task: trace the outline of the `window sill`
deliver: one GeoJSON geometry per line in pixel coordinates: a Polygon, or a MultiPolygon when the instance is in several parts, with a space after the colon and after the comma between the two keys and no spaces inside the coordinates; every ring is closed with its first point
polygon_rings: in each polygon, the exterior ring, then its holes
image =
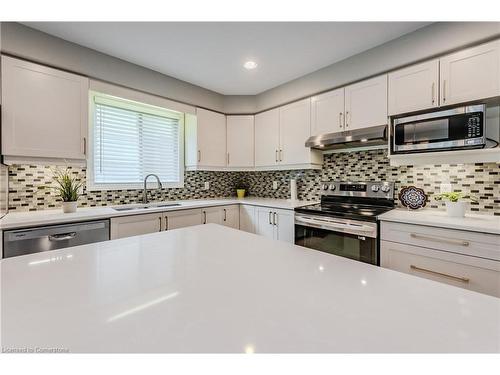
{"type": "MultiPolygon", "coordinates": [[[[144,188],[143,183],[133,184],[92,184],[88,182],[87,185],[86,190],[91,192],[106,191],[129,190],[143,190],[144,188]]],[[[166,183],[162,182],[162,189],[173,189],[177,188],[180,189],[184,188],[184,182],[176,183],[166,183]]],[[[159,189],[157,182],[148,182],[147,189],[159,189]]]]}

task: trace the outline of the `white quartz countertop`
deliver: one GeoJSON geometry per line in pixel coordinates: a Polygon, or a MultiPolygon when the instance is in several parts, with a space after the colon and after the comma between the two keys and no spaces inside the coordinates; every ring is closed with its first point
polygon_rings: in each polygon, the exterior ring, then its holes
{"type": "Polygon", "coordinates": [[[378,220],[403,223],[424,225],[429,226],[478,232],[494,234],[500,234],[500,216],[488,215],[468,214],[462,218],[448,217],[445,211],[427,209],[415,211],[409,211],[405,209],[395,209],[378,216],[378,220]]]}
{"type": "Polygon", "coordinates": [[[4,351],[14,348],[57,348],[74,352],[471,352],[500,352],[500,299],[420,278],[213,224],[209,224],[1,260],[2,346],[4,351]]]}
{"type": "MultiPolygon", "coordinates": [[[[253,198],[249,197],[240,199],[236,198],[227,198],[205,199],[187,200],[156,202],[150,204],[171,203],[179,203],[179,206],[151,208],[126,211],[115,211],[112,206],[104,207],[78,208],[76,212],[67,214],[63,213],[61,208],[48,210],[25,212],[8,212],[0,221],[0,230],[57,224],[100,219],[122,216],[126,216],[149,213],[181,210],[233,204],[243,204],[293,210],[296,207],[318,203],[311,201],[292,201],[285,199],[259,198],[253,198]]],[[[136,206],[143,206],[139,202],[136,206]]],[[[133,205],[123,205],[126,206],[135,206],[133,205]]],[[[124,207],[122,206],[113,206],[115,207],[124,207]]]]}

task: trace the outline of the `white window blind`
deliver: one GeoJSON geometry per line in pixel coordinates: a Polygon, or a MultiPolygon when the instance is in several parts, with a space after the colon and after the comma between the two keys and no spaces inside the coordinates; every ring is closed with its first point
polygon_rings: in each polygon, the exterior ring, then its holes
{"type": "Polygon", "coordinates": [[[175,187],[182,186],[183,181],[182,114],[143,104],[97,94],[93,96],[93,117],[92,172],[93,180],[91,184],[95,187],[110,188],[114,187],[123,188],[130,188],[139,187],[146,175],[154,172],[166,186],[175,187]]]}

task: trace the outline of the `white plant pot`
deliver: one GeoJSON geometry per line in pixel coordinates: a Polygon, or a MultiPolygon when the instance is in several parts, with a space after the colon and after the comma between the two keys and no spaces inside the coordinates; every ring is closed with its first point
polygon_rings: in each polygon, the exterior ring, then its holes
{"type": "Polygon", "coordinates": [[[467,202],[453,202],[447,201],[445,202],[447,210],[447,213],[449,217],[464,217],[465,215],[466,206],[467,202]]]}
{"type": "Polygon", "coordinates": [[[73,202],[64,202],[62,203],[62,207],[63,213],[72,213],[76,212],[77,208],[77,202],[75,201],[73,202]]]}

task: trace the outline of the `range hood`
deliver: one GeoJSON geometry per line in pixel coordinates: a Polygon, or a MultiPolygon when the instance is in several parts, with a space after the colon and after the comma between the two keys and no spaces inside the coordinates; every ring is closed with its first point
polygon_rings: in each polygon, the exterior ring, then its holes
{"type": "Polygon", "coordinates": [[[342,149],[381,145],[387,145],[387,125],[380,125],[382,126],[377,126],[349,131],[333,133],[323,134],[311,137],[306,141],[305,146],[315,149],[322,150],[342,149]]]}

